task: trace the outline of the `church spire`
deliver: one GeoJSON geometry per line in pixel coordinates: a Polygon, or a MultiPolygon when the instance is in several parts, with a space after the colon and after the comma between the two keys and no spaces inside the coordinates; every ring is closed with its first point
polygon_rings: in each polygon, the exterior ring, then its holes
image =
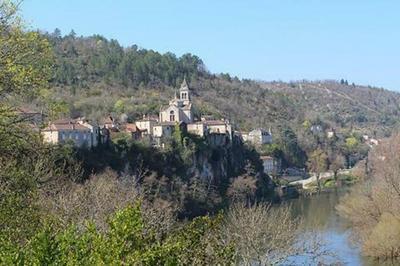
{"type": "Polygon", "coordinates": [[[183,81],[181,85],[181,89],[184,88],[188,88],[188,85],[186,80],[186,76],[185,76],[183,81]]]}
{"type": "Polygon", "coordinates": [[[191,100],[191,97],[189,87],[186,81],[186,79],[185,77],[181,85],[180,90],[180,100],[183,100],[184,102],[184,104],[188,104],[191,100]]]}

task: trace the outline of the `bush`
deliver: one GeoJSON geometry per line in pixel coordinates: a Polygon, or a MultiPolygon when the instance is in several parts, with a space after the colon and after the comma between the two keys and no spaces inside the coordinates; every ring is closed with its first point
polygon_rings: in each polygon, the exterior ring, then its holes
{"type": "Polygon", "coordinates": [[[58,231],[50,225],[45,227],[25,244],[21,246],[6,244],[0,246],[0,263],[38,265],[118,265],[122,264],[135,265],[206,265],[212,263],[228,265],[233,263],[233,252],[229,245],[225,246],[217,241],[215,232],[221,228],[221,218],[200,217],[195,219],[191,222],[178,228],[161,239],[157,239],[154,229],[146,223],[139,202],[137,204],[118,211],[109,219],[109,230],[105,232],[99,231],[94,224],[89,222],[84,230],[80,232],[74,224],[62,231],[58,231]]]}

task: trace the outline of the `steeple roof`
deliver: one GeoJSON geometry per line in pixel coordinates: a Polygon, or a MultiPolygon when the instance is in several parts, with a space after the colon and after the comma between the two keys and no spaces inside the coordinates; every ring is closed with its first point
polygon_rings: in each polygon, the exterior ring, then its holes
{"type": "Polygon", "coordinates": [[[185,77],[181,85],[180,90],[181,91],[185,90],[189,90],[188,83],[187,85],[186,79],[185,77]]]}

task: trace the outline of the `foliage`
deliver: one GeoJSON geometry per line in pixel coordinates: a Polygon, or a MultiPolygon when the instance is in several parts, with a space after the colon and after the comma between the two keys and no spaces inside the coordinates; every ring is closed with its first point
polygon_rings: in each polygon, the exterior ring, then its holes
{"type": "Polygon", "coordinates": [[[308,163],[308,170],[316,174],[318,188],[320,189],[321,188],[320,181],[320,174],[326,170],[327,170],[328,158],[325,152],[321,149],[316,149],[310,156],[308,163]]]}
{"type": "Polygon", "coordinates": [[[279,155],[281,150],[283,154],[283,166],[289,166],[291,165],[303,168],[306,161],[306,155],[298,143],[298,139],[294,131],[290,127],[286,126],[277,127],[279,131],[276,137],[276,142],[279,147],[280,148],[276,151],[279,155]]]}
{"type": "Polygon", "coordinates": [[[297,257],[297,259],[304,257],[308,263],[317,265],[322,262],[325,256],[332,256],[323,249],[323,244],[315,232],[309,232],[306,236],[302,228],[302,220],[293,218],[290,210],[290,206],[281,206],[276,208],[265,203],[260,203],[247,206],[240,203],[236,203],[230,207],[226,214],[224,225],[221,231],[223,243],[232,243],[235,254],[236,264],[241,265],[295,265],[298,261],[292,261],[292,257],[297,257]]]}
{"type": "Polygon", "coordinates": [[[0,70],[0,97],[3,101],[7,95],[14,94],[26,96],[34,94],[39,89],[47,87],[47,82],[50,77],[50,66],[52,58],[50,43],[37,32],[27,32],[22,29],[20,21],[16,13],[16,5],[8,1],[0,1],[0,70]]]}
{"type": "Polygon", "coordinates": [[[227,194],[232,201],[237,201],[250,202],[254,201],[257,188],[256,182],[258,181],[253,177],[251,176],[240,176],[238,177],[233,179],[228,189],[227,194]]]}
{"type": "Polygon", "coordinates": [[[38,94],[39,89],[44,89],[48,88],[52,55],[48,41],[36,32],[25,32],[17,14],[17,5],[8,1],[0,1],[0,121],[0,237],[1,241],[16,243],[22,243],[32,236],[41,224],[41,216],[39,206],[37,202],[37,191],[41,184],[57,176],[62,177],[67,175],[72,178],[79,175],[79,166],[74,162],[66,151],[67,147],[60,149],[45,146],[38,135],[15,110],[9,102],[13,97],[28,98],[38,94]]]}
{"type": "Polygon", "coordinates": [[[172,53],[161,54],[152,50],[141,49],[134,45],[125,49],[115,40],[108,40],[100,35],[96,35],[89,37],[78,37],[72,34],[62,36],[58,30],[46,36],[52,44],[54,51],[57,56],[56,69],[54,79],[55,84],[60,84],[81,87],[87,86],[89,82],[98,82],[103,81],[108,84],[117,83],[126,87],[131,86],[136,87],[145,86],[151,84],[163,83],[174,86],[178,84],[185,76],[191,79],[200,76],[207,75],[202,61],[196,56],[189,54],[185,54],[178,58],[172,53]]]}
{"type": "Polygon", "coordinates": [[[223,247],[214,237],[213,233],[220,227],[221,219],[207,217],[197,218],[157,241],[153,230],[146,225],[139,203],[136,205],[117,211],[109,221],[109,229],[105,232],[101,232],[90,222],[84,230],[80,231],[73,225],[65,230],[59,232],[50,225],[45,227],[39,232],[25,245],[21,245],[18,249],[8,250],[2,247],[0,251],[2,255],[0,259],[2,263],[9,262],[15,264],[19,263],[30,264],[55,264],[81,265],[94,264],[119,264],[124,263],[130,265],[157,265],[198,264],[205,265],[212,262],[217,262],[225,264],[232,264],[233,255],[230,246],[223,247]]]}
{"type": "Polygon", "coordinates": [[[363,254],[376,258],[389,259],[398,258],[400,255],[399,250],[400,242],[398,228],[400,209],[400,192],[399,164],[400,160],[399,151],[400,147],[399,143],[400,135],[395,135],[380,145],[372,151],[368,158],[368,163],[367,167],[363,167],[364,171],[365,179],[363,183],[353,188],[350,194],[342,200],[337,208],[340,215],[346,218],[352,226],[356,238],[361,243],[363,254]]]}

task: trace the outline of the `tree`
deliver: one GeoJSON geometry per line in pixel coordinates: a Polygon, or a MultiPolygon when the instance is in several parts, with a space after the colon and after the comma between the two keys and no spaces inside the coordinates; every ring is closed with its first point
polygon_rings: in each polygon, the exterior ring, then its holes
{"type": "Polygon", "coordinates": [[[320,174],[325,171],[327,170],[327,159],[328,159],[326,154],[322,149],[318,148],[317,150],[313,151],[309,157],[308,166],[309,171],[313,172],[316,176],[317,186],[318,186],[318,190],[321,190],[320,178],[320,174]]]}
{"type": "Polygon", "coordinates": [[[240,176],[238,177],[233,179],[228,189],[227,194],[233,203],[237,201],[241,202],[245,202],[249,204],[253,201],[254,201],[257,188],[257,179],[251,176],[240,176]]]}
{"type": "Polygon", "coordinates": [[[21,243],[33,234],[41,223],[37,203],[37,189],[41,182],[52,174],[60,174],[64,161],[52,156],[52,151],[42,144],[40,138],[30,128],[20,116],[15,113],[14,105],[11,104],[10,99],[28,99],[38,93],[39,89],[47,89],[51,71],[52,52],[48,41],[35,32],[25,31],[17,14],[17,4],[9,1],[0,1],[0,196],[0,247],[8,241],[21,243]]]}
{"type": "Polygon", "coordinates": [[[116,101],[114,105],[114,108],[115,112],[120,113],[120,114],[124,112],[125,110],[125,104],[124,100],[120,99],[116,101]]]}
{"type": "Polygon", "coordinates": [[[23,30],[17,15],[17,6],[11,2],[5,1],[0,2],[0,94],[0,98],[3,102],[5,97],[10,94],[23,96],[35,94],[39,89],[48,87],[48,81],[51,76],[51,64],[53,59],[49,42],[37,32],[27,32],[23,30]]]}
{"type": "Polygon", "coordinates": [[[343,156],[339,154],[335,153],[332,154],[331,153],[328,159],[329,161],[329,168],[334,174],[334,178],[337,183],[337,175],[339,170],[345,167],[345,160],[343,156]]]}
{"type": "Polygon", "coordinates": [[[344,151],[346,158],[347,167],[350,168],[352,167],[351,158],[352,155],[356,152],[359,145],[359,143],[358,139],[353,136],[346,138],[344,146],[344,151]]]}
{"type": "Polygon", "coordinates": [[[353,235],[361,244],[363,254],[378,259],[395,259],[400,257],[400,233],[399,229],[400,205],[400,178],[399,174],[400,170],[400,135],[396,134],[372,150],[369,157],[371,173],[362,183],[354,187],[348,195],[341,200],[339,206],[337,207],[339,214],[349,222],[352,228],[353,235]]]}
{"type": "Polygon", "coordinates": [[[288,166],[304,167],[306,160],[306,155],[299,145],[297,137],[294,131],[288,126],[284,125],[284,126],[278,128],[277,143],[281,149],[284,155],[284,162],[288,166]]]}
{"type": "Polygon", "coordinates": [[[322,241],[319,238],[317,233],[313,232],[307,233],[305,237],[302,227],[302,220],[293,218],[291,211],[290,206],[280,206],[278,209],[265,203],[260,203],[249,206],[242,203],[237,203],[230,206],[224,219],[223,225],[221,229],[221,240],[224,245],[232,245],[237,265],[296,265],[296,261],[292,261],[292,258],[304,258],[313,265],[318,265],[327,257],[331,255],[324,250],[322,241]]]}

